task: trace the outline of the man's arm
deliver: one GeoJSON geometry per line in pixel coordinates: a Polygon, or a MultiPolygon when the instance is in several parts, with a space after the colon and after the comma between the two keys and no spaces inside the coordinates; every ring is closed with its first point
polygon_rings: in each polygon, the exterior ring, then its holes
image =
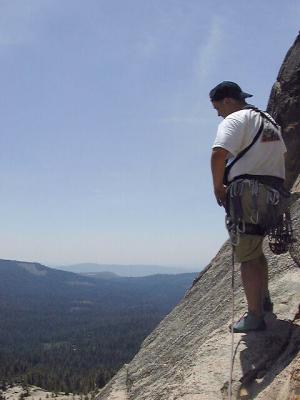
{"type": "Polygon", "coordinates": [[[215,196],[217,201],[220,206],[225,206],[226,198],[226,188],[223,183],[224,174],[225,168],[225,164],[226,158],[229,152],[221,147],[217,147],[213,149],[211,157],[211,166],[213,181],[214,190],[215,196]]]}

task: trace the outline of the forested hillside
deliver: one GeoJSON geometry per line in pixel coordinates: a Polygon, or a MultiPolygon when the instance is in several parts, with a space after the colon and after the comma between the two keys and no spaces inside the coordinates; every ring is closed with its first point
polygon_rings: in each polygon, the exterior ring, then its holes
{"type": "Polygon", "coordinates": [[[54,270],[38,264],[0,260],[0,376],[3,381],[21,381],[54,391],[75,392],[87,392],[104,385],[119,368],[136,354],[142,341],[177,303],[191,284],[196,274],[160,275],[137,278],[117,278],[109,279],[93,278],[62,271],[54,270]]]}

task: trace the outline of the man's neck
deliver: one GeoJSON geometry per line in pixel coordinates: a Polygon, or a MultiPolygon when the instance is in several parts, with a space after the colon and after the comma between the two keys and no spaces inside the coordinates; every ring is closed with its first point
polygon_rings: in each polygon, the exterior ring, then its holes
{"type": "Polygon", "coordinates": [[[233,103],[231,108],[230,110],[230,114],[241,110],[245,108],[248,104],[245,102],[236,102],[234,103],[233,103]]]}

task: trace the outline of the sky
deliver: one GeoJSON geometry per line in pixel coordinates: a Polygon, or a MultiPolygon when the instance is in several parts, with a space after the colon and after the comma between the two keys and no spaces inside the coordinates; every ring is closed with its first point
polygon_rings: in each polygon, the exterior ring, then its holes
{"type": "Polygon", "coordinates": [[[254,94],[252,103],[265,110],[271,89],[287,51],[294,41],[300,28],[300,4],[299,0],[273,1],[161,0],[0,0],[0,128],[0,258],[39,262],[49,265],[64,265],[86,262],[113,264],[152,264],[178,266],[194,270],[204,268],[228,236],[224,226],[224,210],[218,207],[213,195],[210,167],[210,153],[219,120],[208,99],[209,90],[223,80],[236,81],[245,91],[254,94]]]}

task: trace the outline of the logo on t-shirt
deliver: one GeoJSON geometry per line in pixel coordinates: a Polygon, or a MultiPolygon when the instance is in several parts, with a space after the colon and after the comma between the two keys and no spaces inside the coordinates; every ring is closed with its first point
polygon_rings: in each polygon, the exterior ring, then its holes
{"type": "Polygon", "coordinates": [[[262,133],[261,142],[269,142],[278,141],[280,140],[279,131],[277,128],[270,123],[268,121],[266,122],[265,122],[263,131],[262,133]]]}

